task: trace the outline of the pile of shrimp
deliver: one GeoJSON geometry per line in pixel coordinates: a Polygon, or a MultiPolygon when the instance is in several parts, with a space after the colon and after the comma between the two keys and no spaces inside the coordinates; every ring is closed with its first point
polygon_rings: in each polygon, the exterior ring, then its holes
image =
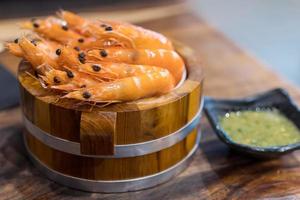
{"type": "Polygon", "coordinates": [[[185,67],[182,58],[175,52],[170,40],[161,34],[133,25],[123,22],[96,20],[87,20],[71,12],[62,10],[58,12],[56,17],[52,16],[42,19],[33,19],[22,24],[22,28],[32,30],[31,34],[17,39],[13,42],[6,44],[7,49],[14,55],[22,58],[26,61],[30,63],[35,72],[34,74],[44,88],[54,90],[62,94],[60,98],[68,98],[97,103],[106,102],[118,102],[136,100],[141,98],[164,94],[173,89],[176,84],[180,81],[185,67]]]}

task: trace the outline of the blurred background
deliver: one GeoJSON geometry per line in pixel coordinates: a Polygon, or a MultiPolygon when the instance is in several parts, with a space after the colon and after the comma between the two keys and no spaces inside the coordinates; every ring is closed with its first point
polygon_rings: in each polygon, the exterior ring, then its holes
{"type": "MultiPolygon", "coordinates": [[[[247,51],[290,81],[300,86],[300,11],[300,1],[296,0],[287,0],[283,1],[279,0],[253,0],[249,1],[241,0],[228,0],[224,1],[216,0],[189,0],[185,7],[176,5],[187,1],[180,0],[153,0],[149,1],[131,0],[75,0],[69,1],[65,0],[57,1],[52,0],[47,1],[29,0],[24,1],[18,0],[2,0],[0,3],[0,38],[1,42],[14,38],[21,33],[16,28],[16,23],[20,21],[20,18],[24,18],[52,14],[59,9],[69,9],[76,12],[85,13],[88,18],[90,11],[95,17],[95,11],[99,17],[120,19],[136,22],[140,21],[138,8],[152,7],[158,15],[166,15],[169,13],[161,13],[159,9],[162,6],[171,6],[174,12],[180,12],[181,9],[189,9],[197,15],[222,32],[239,46],[247,51]],[[124,15],[121,14],[124,9],[124,15]],[[117,15],[113,14],[118,11],[117,15]],[[114,9],[118,7],[119,10],[114,9]]],[[[150,18],[156,18],[152,10],[151,14],[150,18]]]]}
{"type": "Polygon", "coordinates": [[[246,50],[273,69],[292,82],[300,86],[300,0],[252,0],[248,1],[242,0],[228,0],[224,1],[216,0],[200,0],[191,2],[190,4],[197,14],[201,16],[213,26],[224,33],[228,37],[233,40],[242,48],[246,50]]]}

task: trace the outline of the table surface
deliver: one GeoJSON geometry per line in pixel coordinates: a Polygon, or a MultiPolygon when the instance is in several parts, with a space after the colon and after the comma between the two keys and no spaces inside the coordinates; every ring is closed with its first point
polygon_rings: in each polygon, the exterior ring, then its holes
{"type": "MultiPolygon", "coordinates": [[[[115,199],[223,199],[292,198],[300,198],[300,152],[294,152],[279,159],[267,160],[252,159],[233,152],[218,140],[204,117],[201,122],[201,128],[203,132],[203,139],[191,165],[177,177],[166,183],[154,188],[136,192],[113,194],[88,193],[74,190],[57,184],[44,178],[29,161],[21,139],[22,127],[19,107],[0,112],[0,199],[115,199]]],[[[300,90],[282,79],[221,34],[197,17],[180,3],[179,5],[166,6],[145,10],[146,14],[142,14],[143,9],[139,8],[138,12],[143,16],[138,21],[134,14],[130,17],[123,13],[114,17],[136,22],[146,27],[163,33],[172,38],[180,41],[193,48],[204,69],[205,75],[205,95],[216,97],[229,98],[242,97],[267,90],[276,87],[286,88],[299,104],[300,102],[300,90]]],[[[2,52],[0,56],[0,62],[5,64],[14,74],[18,60],[2,52]]]]}

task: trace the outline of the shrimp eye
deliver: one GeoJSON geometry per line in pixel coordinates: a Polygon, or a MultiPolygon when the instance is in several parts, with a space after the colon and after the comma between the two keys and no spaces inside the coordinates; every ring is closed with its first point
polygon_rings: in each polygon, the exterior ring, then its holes
{"type": "Polygon", "coordinates": [[[18,41],[18,39],[17,37],[14,41],[14,43],[16,43],[17,45],[18,41]]]}
{"type": "Polygon", "coordinates": [[[88,91],[86,91],[82,93],[83,98],[88,99],[92,96],[91,95],[88,91]]]}
{"type": "Polygon", "coordinates": [[[37,41],[35,40],[31,40],[31,43],[35,46],[37,46],[37,41]]]}
{"type": "Polygon", "coordinates": [[[85,62],[85,54],[82,52],[78,54],[78,58],[81,63],[84,64],[85,62]]]}
{"type": "Polygon", "coordinates": [[[33,24],[34,28],[39,28],[39,24],[35,22],[33,24]]]}
{"type": "Polygon", "coordinates": [[[87,86],[85,85],[81,85],[80,88],[85,88],[87,86]]]}
{"type": "Polygon", "coordinates": [[[77,46],[73,48],[77,51],[80,51],[80,48],[77,46]]]}
{"type": "Polygon", "coordinates": [[[99,72],[101,69],[102,68],[98,65],[94,64],[93,66],[92,64],[92,68],[95,72],[99,72]]]}
{"type": "Polygon", "coordinates": [[[102,57],[107,57],[108,53],[104,50],[102,50],[101,49],[100,54],[102,57]]]}
{"type": "Polygon", "coordinates": [[[39,78],[37,77],[39,77],[38,71],[35,70],[34,73],[35,77],[39,78]]]}
{"type": "Polygon", "coordinates": [[[79,38],[78,41],[79,43],[83,43],[84,41],[84,39],[83,38],[79,38]]]}
{"type": "Polygon", "coordinates": [[[71,78],[75,77],[74,76],[73,72],[69,70],[66,71],[68,77],[71,78]]]}
{"type": "Polygon", "coordinates": [[[59,78],[55,76],[54,77],[53,79],[54,83],[60,83],[61,82],[59,78]]]}
{"type": "Polygon", "coordinates": [[[68,31],[68,29],[69,29],[67,25],[62,25],[62,29],[66,31],[68,31]]]}
{"type": "Polygon", "coordinates": [[[55,54],[59,56],[61,53],[61,49],[57,49],[55,53],[57,53],[55,54]]]}
{"type": "Polygon", "coordinates": [[[85,64],[85,58],[79,57],[79,61],[83,64],[85,64]]]}
{"type": "Polygon", "coordinates": [[[105,27],[105,31],[112,31],[114,29],[110,26],[106,26],[108,27],[105,27]]]}
{"type": "Polygon", "coordinates": [[[78,57],[85,58],[85,56],[84,52],[82,52],[78,54],[78,57]]]}

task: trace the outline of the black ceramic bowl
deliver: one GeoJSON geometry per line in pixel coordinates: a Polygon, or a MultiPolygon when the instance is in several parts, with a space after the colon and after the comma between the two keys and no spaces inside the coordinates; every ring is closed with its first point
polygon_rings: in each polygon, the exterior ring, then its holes
{"type": "Polygon", "coordinates": [[[220,117],[231,111],[254,110],[257,108],[275,108],[278,110],[289,119],[300,129],[300,110],[293,101],[285,90],[278,88],[255,96],[242,99],[234,100],[218,100],[207,97],[205,99],[205,112],[214,130],[219,138],[230,147],[235,150],[254,156],[263,157],[276,157],[298,149],[300,149],[300,142],[284,146],[264,147],[255,147],[237,143],[232,140],[223,130],[219,122],[220,117]]]}

